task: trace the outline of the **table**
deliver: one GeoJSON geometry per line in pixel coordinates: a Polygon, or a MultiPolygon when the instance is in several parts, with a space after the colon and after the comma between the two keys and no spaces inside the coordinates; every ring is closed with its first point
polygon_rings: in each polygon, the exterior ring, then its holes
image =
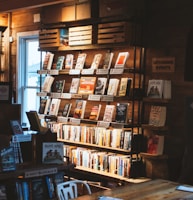
{"type": "Polygon", "coordinates": [[[177,200],[193,200],[193,193],[189,192],[182,191],[176,190],[176,186],[181,185],[178,183],[166,180],[158,179],[154,180],[151,180],[146,182],[124,186],[118,187],[114,189],[110,190],[106,190],[94,193],[91,195],[86,195],[76,198],[76,200],[97,200],[99,196],[106,195],[104,196],[109,196],[119,198],[125,200],[177,200]]]}

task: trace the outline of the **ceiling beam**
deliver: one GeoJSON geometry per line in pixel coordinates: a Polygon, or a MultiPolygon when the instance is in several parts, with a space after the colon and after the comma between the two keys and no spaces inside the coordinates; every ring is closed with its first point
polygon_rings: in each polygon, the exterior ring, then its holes
{"type": "Polygon", "coordinates": [[[21,0],[0,0],[0,13],[6,12],[10,12],[21,9],[26,9],[40,7],[50,5],[61,3],[65,3],[72,2],[72,0],[53,0],[21,0]]]}

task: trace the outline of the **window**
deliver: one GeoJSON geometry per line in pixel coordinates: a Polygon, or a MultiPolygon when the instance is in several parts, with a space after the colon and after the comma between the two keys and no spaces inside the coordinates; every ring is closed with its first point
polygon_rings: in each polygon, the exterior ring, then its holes
{"type": "Polygon", "coordinates": [[[43,57],[41,53],[38,49],[39,47],[38,32],[34,31],[36,32],[22,33],[18,34],[18,39],[19,43],[18,48],[18,63],[18,69],[16,78],[17,77],[18,77],[17,84],[17,102],[22,105],[21,106],[21,121],[22,123],[27,125],[28,127],[28,120],[26,115],[26,111],[34,110],[38,111],[40,99],[39,98],[36,94],[40,90],[39,85],[40,87],[40,77],[37,73],[37,70],[40,69],[41,61],[43,57]]]}

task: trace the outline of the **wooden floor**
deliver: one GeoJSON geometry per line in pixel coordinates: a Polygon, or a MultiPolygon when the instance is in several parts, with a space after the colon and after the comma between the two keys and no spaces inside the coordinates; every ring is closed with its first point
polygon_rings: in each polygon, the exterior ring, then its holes
{"type": "Polygon", "coordinates": [[[119,198],[125,200],[177,200],[193,200],[193,193],[176,190],[176,186],[180,185],[178,184],[180,183],[170,182],[172,181],[163,180],[157,179],[159,180],[153,180],[142,183],[119,187],[115,189],[103,191],[98,192],[91,195],[87,195],[77,198],[77,200],[96,200],[101,196],[107,196],[119,198]]]}

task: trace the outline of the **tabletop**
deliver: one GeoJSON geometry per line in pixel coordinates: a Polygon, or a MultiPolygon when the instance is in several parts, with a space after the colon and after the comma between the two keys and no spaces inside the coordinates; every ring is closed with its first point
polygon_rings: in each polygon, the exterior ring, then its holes
{"type": "MultiPolygon", "coordinates": [[[[99,192],[94,193],[91,195],[86,195],[76,198],[78,200],[98,200],[100,196],[105,196],[117,198],[125,200],[177,200],[193,200],[193,192],[190,192],[178,190],[175,188],[180,185],[179,183],[166,180],[158,179],[155,180],[151,180],[146,182],[124,186],[118,187],[114,189],[101,191],[99,192]]],[[[193,186],[189,186],[187,186],[192,188],[193,190],[193,186]]]]}

